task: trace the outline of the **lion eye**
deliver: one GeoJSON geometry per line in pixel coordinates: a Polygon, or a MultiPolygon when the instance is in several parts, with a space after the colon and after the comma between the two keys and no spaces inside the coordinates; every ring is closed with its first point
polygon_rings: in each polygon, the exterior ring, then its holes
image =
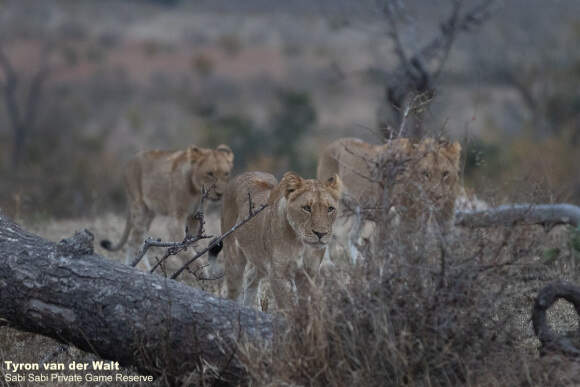
{"type": "Polygon", "coordinates": [[[328,207],[328,212],[331,213],[335,211],[335,208],[331,206],[328,207]]]}
{"type": "Polygon", "coordinates": [[[230,173],[229,172],[225,172],[224,175],[225,177],[229,177],[230,173]]]}
{"type": "Polygon", "coordinates": [[[448,171],[444,171],[442,175],[443,180],[447,180],[449,176],[450,173],[448,171]]]}
{"type": "Polygon", "coordinates": [[[212,177],[214,177],[214,173],[211,171],[207,173],[207,176],[212,177]]]}
{"type": "Polygon", "coordinates": [[[422,172],[422,174],[425,178],[429,179],[431,175],[429,171],[426,170],[422,172]]]}
{"type": "Polygon", "coordinates": [[[302,209],[306,212],[310,213],[312,209],[311,210],[311,206],[307,205],[303,206],[302,209]]]}

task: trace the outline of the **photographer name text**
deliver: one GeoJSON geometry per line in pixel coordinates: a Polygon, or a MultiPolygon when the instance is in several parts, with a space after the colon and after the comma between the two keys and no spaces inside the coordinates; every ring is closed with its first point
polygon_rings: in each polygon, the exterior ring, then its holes
{"type": "Polygon", "coordinates": [[[123,383],[148,382],[153,382],[153,376],[149,375],[128,375],[120,373],[120,367],[118,362],[108,361],[77,362],[73,361],[67,364],[63,363],[21,363],[10,361],[3,361],[4,382],[33,382],[40,383],[53,382],[65,383],[69,382],[73,383],[84,382],[119,382],[123,383]],[[92,373],[94,371],[118,371],[114,373],[101,374],[92,373]],[[72,373],[64,373],[67,371],[75,371],[72,373]]]}

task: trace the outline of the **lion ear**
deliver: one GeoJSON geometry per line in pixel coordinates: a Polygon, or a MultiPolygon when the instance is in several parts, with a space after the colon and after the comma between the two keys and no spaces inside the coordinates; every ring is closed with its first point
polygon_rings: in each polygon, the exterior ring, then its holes
{"type": "Polygon", "coordinates": [[[293,192],[299,189],[303,184],[304,179],[294,172],[286,172],[280,182],[280,187],[282,187],[284,196],[287,198],[293,192]]]}
{"type": "Polygon", "coordinates": [[[198,161],[203,155],[204,154],[203,149],[195,145],[191,145],[187,150],[187,158],[192,164],[198,161]]]}
{"type": "Polygon", "coordinates": [[[283,196],[286,198],[288,198],[290,194],[300,188],[303,184],[303,179],[299,175],[294,172],[286,172],[281,180],[270,192],[268,200],[268,204],[271,205],[283,196]]]}
{"type": "Polygon", "coordinates": [[[226,159],[229,163],[233,163],[234,158],[234,154],[230,147],[229,146],[224,144],[221,144],[216,147],[216,151],[223,152],[226,159]]]}
{"type": "Polygon", "coordinates": [[[338,175],[336,173],[335,175],[331,177],[325,182],[325,186],[333,191],[334,191],[335,197],[337,199],[339,198],[341,190],[342,190],[342,183],[338,175]]]}

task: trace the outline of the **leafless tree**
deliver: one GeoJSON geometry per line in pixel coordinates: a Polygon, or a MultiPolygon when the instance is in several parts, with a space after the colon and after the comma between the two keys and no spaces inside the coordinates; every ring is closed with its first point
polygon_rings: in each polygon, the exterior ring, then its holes
{"type": "Polygon", "coordinates": [[[472,31],[491,17],[495,0],[483,0],[472,8],[464,11],[464,0],[450,0],[452,6],[449,16],[441,23],[439,32],[426,44],[420,49],[415,52],[408,52],[403,42],[397,21],[403,19],[405,11],[403,2],[395,0],[387,0],[383,8],[385,16],[389,24],[389,34],[394,44],[394,50],[399,62],[398,68],[386,75],[387,83],[385,88],[384,107],[391,112],[391,120],[387,119],[380,123],[382,132],[385,139],[389,139],[397,136],[422,137],[423,133],[422,117],[428,104],[435,94],[436,81],[446,62],[453,43],[459,33],[472,31]]]}
{"type": "Polygon", "coordinates": [[[43,89],[51,71],[49,59],[52,50],[50,44],[44,45],[40,56],[40,62],[38,68],[26,83],[24,74],[18,71],[13,65],[4,47],[0,43],[0,69],[4,78],[0,81],[0,87],[4,101],[5,108],[8,115],[9,121],[13,134],[13,146],[11,159],[13,168],[18,168],[22,160],[26,141],[33,131],[34,126],[38,117],[39,104],[42,96],[43,89]]]}

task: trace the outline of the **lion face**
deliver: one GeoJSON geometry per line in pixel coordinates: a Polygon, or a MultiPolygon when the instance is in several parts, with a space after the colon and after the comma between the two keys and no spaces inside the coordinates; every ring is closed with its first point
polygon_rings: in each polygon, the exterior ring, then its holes
{"type": "Polygon", "coordinates": [[[403,188],[406,192],[407,201],[414,200],[417,207],[433,209],[435,214],[445,219],[452,216],[455,199],[458,193],[459,186],[459,165],[461,146],[457,143],[437,142],[432,139],[426,139],[418,144],[414,145],[408,156],[410,160],[404,180],[403,188]]]}
{"type": "Polygon", "coordinates": [[[208,197],[210,200],[217,201],[222,197],[233,166],[234,155],[230,148],[226,145],[221,144],[215,150],[199,148],[194,146],[188,149],[188,156],[192,166],[191,184],[197,191],[201,191],[204,186],[208,191],[208,197]]]}
{"type": "Polygon", "coordinates": [[[284,176],[278,187],[284,197],[278,205],[286,208],[286,218],[299,240],[315,248],[325,248],[331,238],[333,225],[336,218],[340,195],[340,182],[337,175],[324,182],[310,179],[304,179],[292,172],[288,172],[284,176]]]}

